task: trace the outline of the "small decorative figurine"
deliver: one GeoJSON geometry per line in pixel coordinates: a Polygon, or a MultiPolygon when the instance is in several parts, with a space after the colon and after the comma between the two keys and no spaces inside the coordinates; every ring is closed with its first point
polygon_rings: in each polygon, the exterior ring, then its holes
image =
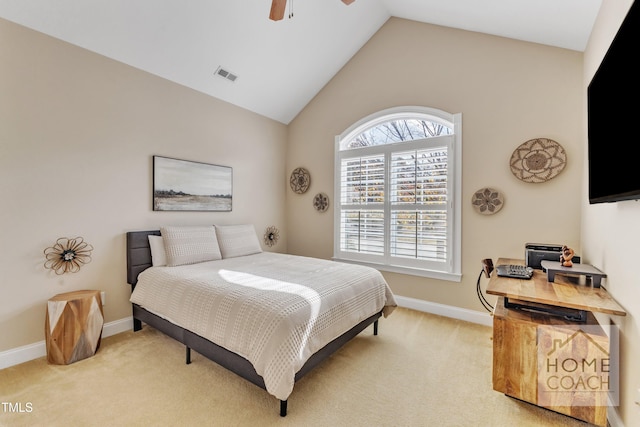
{"type": "Polygon", "coordinates": [[[573,265],[572,259],[575,253],[574,250],[563,244],[562,249],[562,254],[560,257],[560,262],[562,266],[567,267],[572,267],[573,265]]]}

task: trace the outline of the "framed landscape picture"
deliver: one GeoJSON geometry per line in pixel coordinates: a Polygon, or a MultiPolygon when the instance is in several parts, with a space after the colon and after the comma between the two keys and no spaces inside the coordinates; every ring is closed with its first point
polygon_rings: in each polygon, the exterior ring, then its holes
{"type": "Polygon", "coordinates": [[[232,211],[232,168],[224,166],[157,156],[153,156],[153,211],[232,211]]]}

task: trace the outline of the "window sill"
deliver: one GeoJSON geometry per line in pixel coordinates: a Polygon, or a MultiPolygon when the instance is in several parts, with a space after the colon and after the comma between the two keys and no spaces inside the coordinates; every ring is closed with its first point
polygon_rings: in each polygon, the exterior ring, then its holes
{"type": "Polygon", "coordinates": [[[439,271],[414,268],[402,266],[381,264],[349,259],[339,258],[333,258],[334,261],[363,265],[374,268],[381,271],[424,277],[455,282],[461,282],[462,274],[460,273],[451,273],[439,271]]]}

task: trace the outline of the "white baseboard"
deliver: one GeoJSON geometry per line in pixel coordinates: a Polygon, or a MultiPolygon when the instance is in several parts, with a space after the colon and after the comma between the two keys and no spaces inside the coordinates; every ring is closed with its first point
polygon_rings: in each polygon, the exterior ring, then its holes
{"type": "Polygon", "coordinates": [[[45,341],[39,342],[1,352],[0,355],[0,370],[9,367],[35,359],[42,357],[46,355],[46,351],[45,341]]]}
{"type": "Polygon", "coordinates": [[[476,311],[427,301],[408,297],[398,296],[396,294],[395,299],[399,306],[429,313],[443,316],[488,326],[492,326],[493,322],[492,317],[490,313],[484,313],[476,311]]]}
{"type": "MultiPolygon", "coordinates": [[[[492,317],[489,313],[485,313],[437,303],[406,297],[396,295],[395,298],[399,306],[438,315],[457,319],[487,326],[492,326],[492,317]]],[[[45,341],[36,343],[5,351],[0,353],[0,369],[2,369],[42,357],[46,356],[46,346],[45,341]]],[[[125,318],[104,324],[102,337],[106,337],[130,330],[133,328],[133,317],[125,318]]],[[[609,405],[607,417],[610,427],[625,427],[616,409],[609,398],[609,405]]]]}
{"type": "Polygon", "coordinates": [[[608,401],[607,415],[607,419],[609,427],[624,427],[624,425],[617,410],[618,407],[613,405],[610,395],[608,401]]]}
{"type": "MultiPolygon", "coordinates": [[[[6,368],[46,356],[46,343],[44,340],[39,342],[1,352],[0,353],[0,369],[6,368]]],[[[129,317],[104,324],[103,328],[102,337],[107,337],[129,330],[133,329],[133,318],[129,317]]]]}
{"type": "MultiPolygon", "coordinates": [[[[458,319],[488,326],[492,326],[492,320],[491,315],[475,311],[417,299],[408,297],[396,296],[396,300],[399,306],[413,309],[434,314],[458,319]]],[[[0,352],[0,369],[2,369],[42,357],[46,357],[46,344],[44,340],[39,342],[9,350],[0,352]]],[[[104,324],[102,337],[106,337],[132,329],[132,316],[104,324]]]]}
{"type": "MultiPolygon", "coordinates": [[[[399,306],[438,315],[471,322],[488,326],[492,326],[493,322],[492,317],[489,313],[484,313],[475,311],[431,302],[407,297],[397,296],[396,294],[395,298],[399,306]]],[[[613,404],[610,396],[608,400],[607,420],[610,427],[625,427],[616,408],[613,404]]]]}
{"type": "MultiPolygon", "coordinates": [[[[400,306],[434,314],[440,315],[489,326],[493,325],[491,315],[475,311],[431,302],[407,297],[396,296],[396,301],[400,306]]],[[[0,369],[2,369],[42,357],[46,356],[46,344],[44,340],[43,341],[9,350],[0,352],[0,369]]],[[[132,316],[122,319],[107,323],[103,326],[103,332],[102,336],[106,337],[132,329],[132,316]]]]}
{"type": "Polygon", "coordinates": [[[104,325],[103,332],[103,337],[108,337],[122,332],[129,331],[133,329],[133,317],[131,316],[126,318],[110,322],[104,325]]]}

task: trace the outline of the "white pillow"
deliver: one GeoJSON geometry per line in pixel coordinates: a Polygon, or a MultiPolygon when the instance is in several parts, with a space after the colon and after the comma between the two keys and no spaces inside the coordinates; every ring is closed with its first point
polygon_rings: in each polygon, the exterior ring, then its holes
{"type": "Polygon", "coordinates": [[[222,259],[216,236],[216,232],[214,226],[174,226],[172,227],[161,227],[161,233],[163,238],[168,266],[176,266],[222,259]]]}
{"type": "Polygon", "coordinates": [[[262,250],[253,225],[251,224],[246,224],[242,225],[220,226],[215,227],[222,258],[229,258],[243,256],[262,252],[262,250]]]}
{"type": "Polygon", "coordinates": [[[149,241],[152,260],[152,266],[163,266],[167,265],[166,253],[162,236],[153,235],[149,235],[148,238],[149,241]]]}

